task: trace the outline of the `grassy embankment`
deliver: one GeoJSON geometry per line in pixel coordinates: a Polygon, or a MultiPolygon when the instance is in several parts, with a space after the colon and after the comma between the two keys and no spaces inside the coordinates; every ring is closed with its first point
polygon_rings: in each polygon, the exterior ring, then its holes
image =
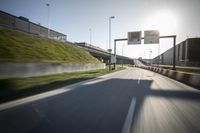
{"type": "Polygon", "coordinates": [[[18,62],[60,62],[81,63],[91,63],[93,64],[100,63],[97,59],[92,56],[87,52],[80,48],[74,45],[65,43],[58,41],[46,39],[36,36],[24,33],[19,31],[4,29],[0,29],[0,61],[3,62],[7,61],[18,62]]]}
{"type": "MultiPolygon", "coordinates": [[[[17,31],[4,29],[0,29],[0,62],[47,62],[56,63],[60,62],[81,63],[93,63],[91,64],[100,63],[98,60],[82,49],[70,44],[63,43],[58,41],[45,39],[40,37],[31,35],[17,31]]],[[[100,70],[85,71],[79,72],[67,73],[50,75],[34,77],[24,78],[18,78],[0,79],[0,102],[26,96],[57,88],[77,82],[97,77],[98,76],[109,73],[108,69],[102,69],[100,70]]],[[[117,71],[124,68],[118,67],[117,71]]]]}

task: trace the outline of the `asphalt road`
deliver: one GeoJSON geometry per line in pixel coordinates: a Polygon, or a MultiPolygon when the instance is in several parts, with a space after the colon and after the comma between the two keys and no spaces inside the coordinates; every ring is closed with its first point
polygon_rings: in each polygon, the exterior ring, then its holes
{"type": "Polygon", "coordinates": [[[4,104],[0,105],[0,133],[24,133],[28,132],[33,133],[133,133],[196,133],[200,133],[200,91],[171,79],[149,71],[137,68],[127,68],[126,70],[106,75],[93,80],[83,82],[43,94],[4,104]]]}

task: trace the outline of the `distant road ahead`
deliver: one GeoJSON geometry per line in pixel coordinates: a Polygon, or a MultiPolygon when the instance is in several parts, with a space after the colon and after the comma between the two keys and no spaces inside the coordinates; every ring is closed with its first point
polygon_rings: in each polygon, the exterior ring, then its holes
{"type": "Polygon", "coordinates": [[[131,132],[140,133],[196,133],[200,132],[200,91],[171,79],[149,71],[137,68],[129,68],[125,70],[100,77],[94,80],[90,80],[89,82],[83,82],[73,87],[71,91],[66,91],[69,87],[62,88],[52,92],[49,92],[50,97],[37,100],[38,97],[33,97],[17,102],[1,105],[0,106],[0,132],[5,133],[24,133],[28,132],[33,133],[127,133],[131,132]],[[53,93],[60,93],[54,96],[53,93]]]}

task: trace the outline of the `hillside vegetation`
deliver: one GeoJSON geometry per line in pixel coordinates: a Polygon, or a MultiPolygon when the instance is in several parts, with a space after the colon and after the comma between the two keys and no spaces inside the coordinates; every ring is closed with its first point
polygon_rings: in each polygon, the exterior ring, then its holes
{"type": "Polygon", "coordinates": [[[100,63],[99,61],[84,50],[72,44],[62,42],[48,39],[46,39],[33,35],[14,30],[2,29],[0,29],[0,61],[3,62],[7,61],[22,62],[57,62],[78,63],[92,63],[97,64],[95,63],[100,63]]]}

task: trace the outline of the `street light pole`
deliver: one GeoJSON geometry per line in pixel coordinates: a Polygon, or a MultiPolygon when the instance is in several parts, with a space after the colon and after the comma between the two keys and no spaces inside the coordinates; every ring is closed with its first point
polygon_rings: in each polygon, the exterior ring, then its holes
{"type": "Polygon", "coordinates": [[[109,64],[109,72],[111,69],[111,19],[114,19],[116,17],[114,16],[110,16],[109,19],[109,53],[110,57],[109,64]]]}
{"type": "Polygon", "coordinates": [[[48,38],[50,38],[50,4],[48,2],[46,5],[48,8],[48,38]]]}
{"type": "MultiPolygon", "coordinates": [[[[122,49],[122,56],[124,56],[124,48],[125,44],[123,44],[122,49]]],[[[122,62],[122,66],[123,68],[124,61],[123,59],[122,62]]]]}
{"type": "Polygon", "coordinates": [[[89,29],[90,33],[90,45],[92,42],[92,29],[91,28],[89,29]]]}
{"type": "Polygon", "coordinates": [[[151,56],[152,50],[150,49],[149,53],[150,51],[149,56],[149,63],[151,66],[151,56]]]}

